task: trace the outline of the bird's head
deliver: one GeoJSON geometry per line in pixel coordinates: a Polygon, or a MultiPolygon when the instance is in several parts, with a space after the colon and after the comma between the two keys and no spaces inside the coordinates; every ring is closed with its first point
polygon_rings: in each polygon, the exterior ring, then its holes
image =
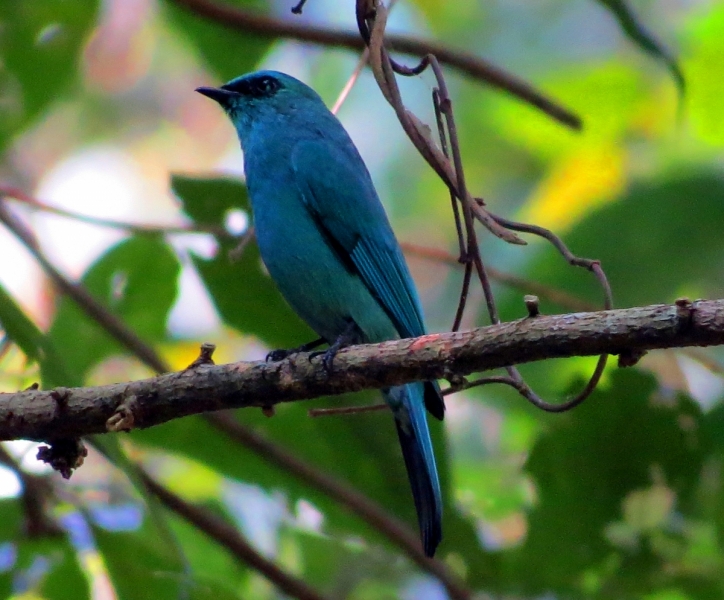
{"type": "Polygon", "coordinates": [[[265,70],[247,74],[231,80],[219,88],[207,87],[198,87],[196,91],[214,100],[221,105],[233,122],[242,138],[256,124],[268,121],[276,122],[279,116],[306,109],[311,105],[324,107],[322,100],[310,87],[295,78],[280,72],[265,70]]]}

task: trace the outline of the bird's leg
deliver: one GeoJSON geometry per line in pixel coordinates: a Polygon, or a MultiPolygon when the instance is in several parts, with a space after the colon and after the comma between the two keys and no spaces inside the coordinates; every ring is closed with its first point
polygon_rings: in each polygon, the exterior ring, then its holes
{"type": "Polygon", "coordinates": [[[327,341],[322,338],[318,339],[307,343],[295,348],[289,349],[278,349],[270,351],[266,356],[266,362],[275,362],[283,360],[294,354],[302,352],[307,352],[321,345],[327,341]]]}
{"type": "Polygon", "coordinates": [[[310,354],[310,359],[323,354],[323,364],[327,372],[331,373],[333,362],[336,355],[341,349],[359,342],[361,338],[361,333],[356,323],[350,318],[346,327],[342,332],[326,351],[318,351],[310,354]]]}

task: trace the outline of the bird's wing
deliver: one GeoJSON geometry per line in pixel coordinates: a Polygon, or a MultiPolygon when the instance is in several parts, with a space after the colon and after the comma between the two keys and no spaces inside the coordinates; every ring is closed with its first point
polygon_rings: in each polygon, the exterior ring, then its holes
{"type": "Polygon", "coordinates": [[[341,262],[356,271],[372,294],[376,297],[392,320],[402,337],[415,337],[425,333],[421,310],[415,289],[399,246],[364,165],[357,154],[346,149],[340,151],[327,141],[301,141],[295,147],[291,157],[295,180],[308,209],[324,233],[330,246],[339,256],[341,262]]]}

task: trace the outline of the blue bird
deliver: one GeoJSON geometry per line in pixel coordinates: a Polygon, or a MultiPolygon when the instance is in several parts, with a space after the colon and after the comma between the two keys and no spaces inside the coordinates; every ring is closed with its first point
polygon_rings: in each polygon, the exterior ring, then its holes
{"type": "MultiPolygon", "coordinates": [[[[234,124],[244,153],[244,165],[258,245],[268,272],[291,307],[330,345],[331,351],[352,343],[372,343],[419,336],[426,333],[417,292],[400,249],[366,167],[345,129],[311,88],[291,76],[275,71],[258,71],[235,79],[218,88],[201,87],[195,90],[219,103],[234,124]]],[[[444,402],[436,381],[412,383],[383,390],[384,398],[392,410],[417,512],[424,553],[432,557],[441,539],[442,498],[425,409],[440,420],[444,415],[444,402]]]]}

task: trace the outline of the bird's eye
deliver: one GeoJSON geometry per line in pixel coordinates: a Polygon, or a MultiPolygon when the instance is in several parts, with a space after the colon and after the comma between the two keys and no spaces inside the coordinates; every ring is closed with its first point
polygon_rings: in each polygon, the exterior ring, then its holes
{"type": "Polygon", "coordinates": [[[260,94],[261,95],[272,95],[277,91],[279,87],[279,83],[274,79],[270,77],[263,77],[258,79],[255,86],[260,94]]]}
{"type": "Polygon", "coordinates": [[[224,85],[222,88],[246,96],[260,98],[272,96],[282,87],[280,82],[276,78],[267,76],[261,76],[253,78],[239,78],[224,85]]]}

